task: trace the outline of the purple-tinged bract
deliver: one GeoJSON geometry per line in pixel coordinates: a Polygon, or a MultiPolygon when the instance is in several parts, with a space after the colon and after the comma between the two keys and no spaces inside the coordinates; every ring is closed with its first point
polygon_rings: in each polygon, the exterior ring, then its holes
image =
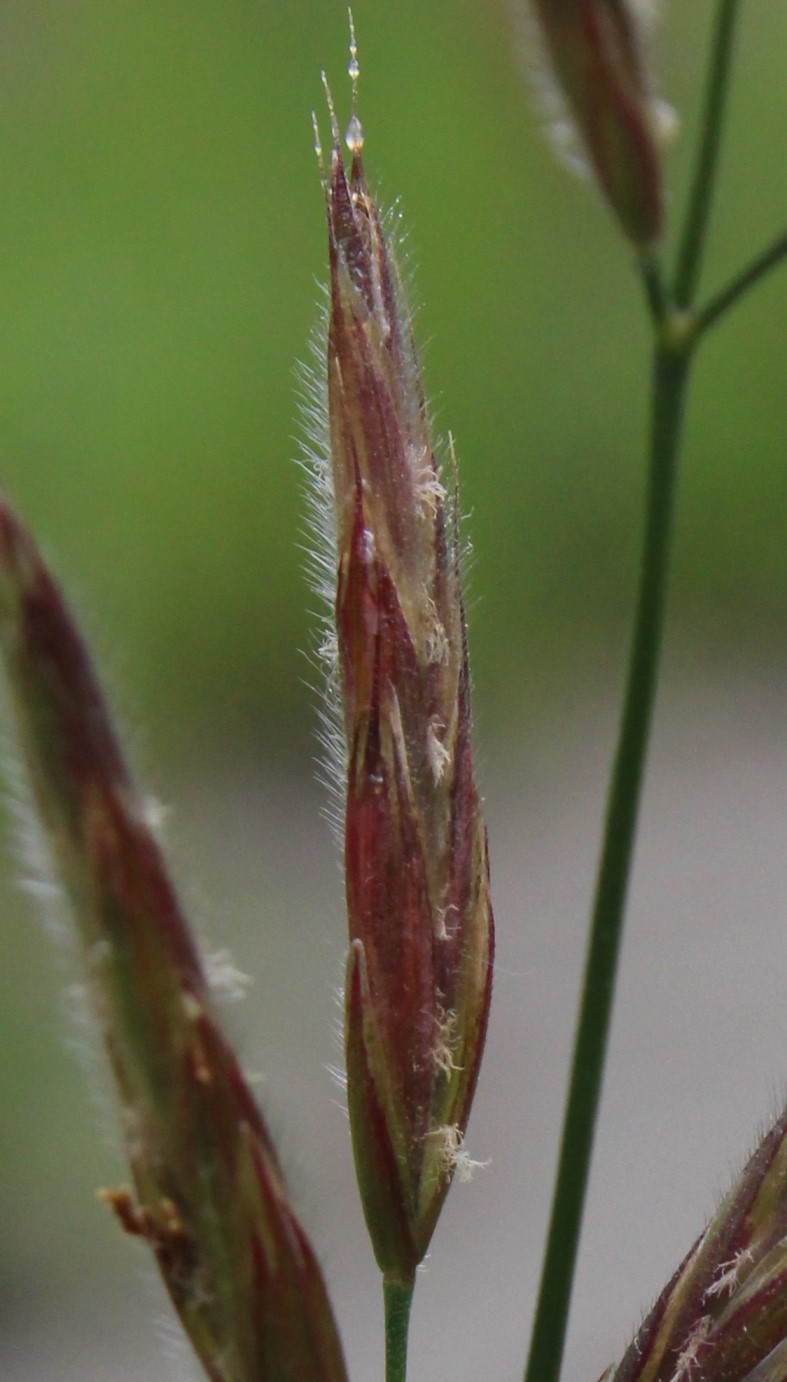
{"type": "Polygon", "coordinates": [[[319,1266],[293,1209],[272,1142],[234,1054],[222,1033],[201,960],[168,875],[144,805],[125,766],[90,659],[66,604],[28,533],[0,500],[0,638],[25,764],[56,867],[71,901],[91,998],[114,1079],[133,1186],[102,1192],[124,1227],[149,1243],[183,1324],[210,1382],[347,1382],[340,1346],[319,1266]]]}
{"type": "Polygon", "coordinates": [[[360,127],[354,115],[350,132],[351,159],[347,167],[336,136],[326,183],[330,265],[327,377],[331,472],[337,548],[336,621],[346,771],[345,846],[346,892],[351,945],[346,985],[346,1043],[350,1115],[357,1171],[369,1229],[380,1267],[391,1277],[408,1278],[424,1255],[453,1173],[470,1165],[462,1145],[483,1047],[490,996],[493,940],[486,835],[471,767],[469,678],[453,468],[447,485],[435,456],[419,366],[399,271],[362,167],[360,127]]]}
{"type": "Polygon", "coordinates": [[[556,77],[600,185],[625,234],[642,251],[649,249],[660,239],[662,225],[662,177],[655,102],[651,98],[638,27],[631,0],[531,0],[556,77]]]}

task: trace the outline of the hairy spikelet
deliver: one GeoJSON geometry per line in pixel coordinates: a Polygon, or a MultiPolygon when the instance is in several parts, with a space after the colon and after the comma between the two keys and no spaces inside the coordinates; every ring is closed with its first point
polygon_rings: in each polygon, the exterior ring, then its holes
{"type": "MultiPolygon", "coordinates": [[[[136,788],[119,747],[91,661],[68,608],[33,541],[6,504],[0,503],[0,641],[26,773],[54,862],[71,906],[84,981],[78,995],[80,1012],[91,1006],[112,1076],[133,1184],[102,1192],[125,1230],[149,1244],[188,1336],[211,1382],[318,1382],[346,1382],[341,1351],[318,1264],[293,1210],[270,1135],[219,1023],[208,975],[167,873],[157,834],[159,818],[136,788]]],[[[243,986],[237,972],[223,955],[213,968],[234,991],[243,986]]]]}
{"type": "Polygon", "coordinates": [[[402,274],[386,223],[369,191],[361,159],[362,130],[354,109],[346,136],[351,156],[346,166],[331,97],[331,167],[323,174],[328,226],[331,301],[323,368],[328,404],[328,457],[316,481],[320,501],[330,487],[330,534],[335,564],[331,591],[337,661],[333,684],[339,691],[344,861],[350,941],[345,994],[345,1037],[350,1121],[361,1197],[377,1260],[389,1280],[410,1278],[425,1252],[452,1177],[472,1169],[463,1141],[482,1053],[490,998],[493,933],[485,831],[473,775],[470,741],[470,688],[453,447],[442,467],[432,433],[402,274]]]}
{"type": "Polygon", "coordinates": [[[608,1382],[784,1382],[787,1378],[787,1113],[782,1113],[761,1141],[711,1221],[684,1258],[652,1308],[619,1365],[604,1375],[608,1382]]]}
{"type": "Polygon", "coordinates": [[[631,0],[519,0],[515,5],[532,86],[560,159],[577,172],[595,177],[624,233],[640,251],[648,251],[661,238],[662,222],[661,151],[675,124],[674,115],[656,95],[650,55],[657,5],[631,0]]]}

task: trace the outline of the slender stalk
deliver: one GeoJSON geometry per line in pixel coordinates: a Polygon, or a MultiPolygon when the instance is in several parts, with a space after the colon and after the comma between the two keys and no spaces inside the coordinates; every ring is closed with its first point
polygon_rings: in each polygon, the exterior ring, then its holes
{"type": "Polygon", "coordinates": [[[787,258],[787,232],[784,232],[769,246],[741,271],[697,313],[694,328],[698,337],[713,326],[745,295],[764,277],[787,258]]]}
{"type": "Polygon", "coordinates": [[[649,253],[641,256],[639,260],[639,267],[645,293],[646,302],[655,327],[657,328],[663,319],[666,306],[666,289],[661,260],[657,254],[649,253]]]}
{"type": "Polygon", "coordinates": [[[718,0],[717,18],[710,56],[699,149],[677,264],[674,287],[674,300],[677,307],[683,309],[691,305],[695,297],[705,245],[715,183],[729,82],[730,71],[739,6],[739,0],[718,0]]]}
{"type": "Polygon", "coordinates": [[[383,1282],[385,1321],[385,1382],[406,1382],[409,1327],[410,1313],[415,1281],[414,1277],[404,1281],[385,1277],[383,1282]]]}
{"type": "Polygon", "coordinates": [[[626,695],[617,754],[614,765],[587,957],[582,999],[547,1244],[525,1382],[554,1382],[560,1372],[596,1117],[600,1097],[614,987],[646,751],[651,724],[664,614],[677,459],[690,356],[685,348],[674,350],[658,343],[653,368],[649,487],[644,548],[626,695]]]}
{"type": "Polygon", "coordinates": [[[646,257],[640,266],[656,339],[653,363],[649,476],[645,538],[626,693],[611,783],[554,1194],[525,1382],[556,1382],[561,1367],[595,1127],[600,1099],[625,906],[655,694],[666,599],[670,538],[685,396],[693,350],[699,338],[699,325],[708,326],[787,250],[775,245],[701,315],[691,313],[703,260],[716,177],[730,73],[739,0],[718,0],[697,159],[672,289],[666,286],[657,261],[646,257]]]}

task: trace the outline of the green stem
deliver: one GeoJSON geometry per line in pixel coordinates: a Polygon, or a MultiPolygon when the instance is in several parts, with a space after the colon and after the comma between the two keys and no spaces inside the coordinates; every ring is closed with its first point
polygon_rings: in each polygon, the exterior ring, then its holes
{"type": "Polygon", "coordinates": [[[690,360],[688,350],[658,343],[654,357],[649,486],[645,540],[626,695],[617,754],[613,771],[572,1067],[549,1230],[525,1382],[555,1382],[560,1372],[596,1117],[599,1104],[615,980],[645,758],[652,716],[667,586],[669,545],[684,397],[690,360]]]}
{"type": "Polygon", "coordinates": [[[677,307],[683,309],[691,305],[695,297],[705,245],[717,169],[739,5],[739,0],[718,0],[717,20],[711,51],[699,150],[677,265],[674,288],[674,300],[677,307]]]}
{"type": "Polygon", "coordinates": [[[596,1120],[600,1099],[626,900],[656,687],[666,599],[670,538],[685,395],[693,350],[699,338],[699,324],[717,319],[781,254],[777,246],[700,316],[691,312],[702,265],[718,164],[739,0],[718,0],[697,160],[672,291],[665,286],[657,260],[647,257],[640,265],[656,338],[653,366],[649,477],[645,537],[627,685],[619,739],[612,775],[555,1187],[525,1382],[558,1382],[562,1360],[596,1120]]]}
{"type": "Polygon", "coordinates": [[[384,1277],[383,1284],[385,1319],[385,1357],[386,1363],[385,1382],[406,1382],[409,1327],[410,1313],[415,1282],[415,1277],[405,1281],[384,1277]]]}
{"type": "Polygon", "coordinates": [[[785,232],[760,254],[698,312],[695,319],[695,330],[698,336],[705,332],[719,321],[721,317],[768,273],[787,258],[787,232],[785,232]]]}
{"type": "Polygon", "coordinates": [[[654,325],[657,329],[664,317],[666,305],[666,289],[660,257],[652,252],[641,255],[639,262],[639,267],[645,292],[646,302],[654,325]]]}

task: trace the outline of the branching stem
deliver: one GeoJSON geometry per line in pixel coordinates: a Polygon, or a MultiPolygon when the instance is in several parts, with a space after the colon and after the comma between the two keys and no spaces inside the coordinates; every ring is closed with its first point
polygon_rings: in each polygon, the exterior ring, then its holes
{"type": "Polygon", "coordinates": [[[699,336],[718,323],[720,319],[774,268],[787,259],[787,232],[784,232],[712,298],[696,315],[696,331],[699,336]]]}
{"type": "Polygon", "coordinates": [[[655,694],[667,592],[670,540],[685,397],[693,353],[703,331],[786,252],[778,243],[726,290],[703,314],[691,310],[700,277],[717,172],[739,0],[718,0],[697,158],[673,284],[667,287],[657,258],[645,257],[640,265],[655,336],[652,376],[649,475],[644,545],[628,677],[618,745],[613,768],[553,1201],[525,1382],[557,1382],[561,1367],[594,1135],[602,1085],[617,968],[655,694]]]}
{"type": "Polygon", "coordinates": [[[675,306],[684,310],[693,303],[698,286],[715,186],[728,91],[735,36],[740,0],[718,0],[717,16],[710,57],[699,147],[683,234],[679,251],[673,291],[675,306]]]}

